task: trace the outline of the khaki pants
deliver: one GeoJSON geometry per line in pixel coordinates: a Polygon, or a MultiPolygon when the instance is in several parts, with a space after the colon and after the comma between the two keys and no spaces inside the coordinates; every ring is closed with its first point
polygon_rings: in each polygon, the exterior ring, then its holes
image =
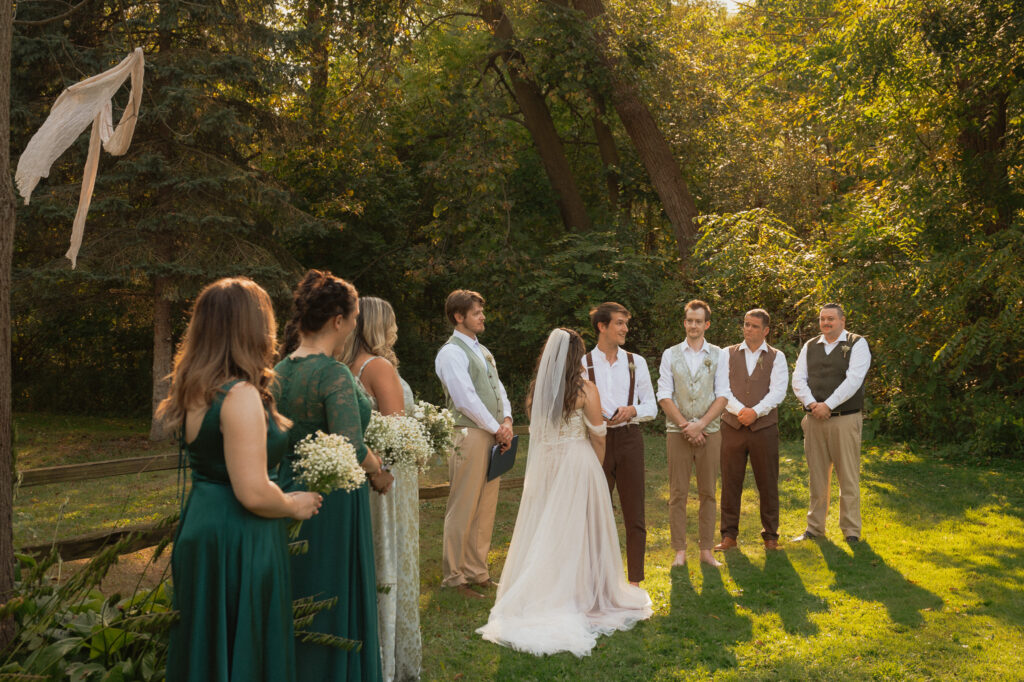
{"type": "Polygon", "coordinates": [[[486,478],[490,450],[496,441],[492,434],[477,428],[465,428],[465,433],[457,432],[455,441],[456,453],[449,458],[449,470],[450,488],[445,515],[443,537],[443,585],[452,587],[464,584],[485,582],[489,577],[487,562],[496,510],[500,477],[487,483],[486,478]]]}
{"type": "Polygon", "coordinates": [[[704,445],[694,445],[681,433],[667,433],[667,452],[669,483],[669,505],[671,546],[677,552],[686,550],[687,507],[691,470],[695,468],[699,500],[698,515],[698,537],[700,550],[713,549],[716,514],[716,492],[721,446],[721,431],[707,435],[704,445]]]}
{"type": "Polygon", "coordinates": [[[805,453],[808,466],[810,499],[806,529],[815,535],[824,536],[829,506],[832,469],[835,468],[840,490],[840,512],[839,525],[844,537],[861,536],[860,492],[859,485],[861,439],[862,435],[863,413],[832,417],[826,420],[819,420],[808,414],[802,419],[805,453]]]}

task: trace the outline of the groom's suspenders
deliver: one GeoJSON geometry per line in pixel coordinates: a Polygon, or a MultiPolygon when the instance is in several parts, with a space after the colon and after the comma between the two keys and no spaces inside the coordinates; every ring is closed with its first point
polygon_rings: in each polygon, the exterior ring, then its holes
{"type": "MultiPolygon", "coordinates": [[[[632,406],[634,397],[636,380],[635,377],[635,366],[632,353],[627,352],[627,357],[630,383],[627,401],[627,406],[632,406]]],[[[596,384],[595,374],[592,357],[592,353],[588,352],[585,357],[589,380],[596,384]]]]}

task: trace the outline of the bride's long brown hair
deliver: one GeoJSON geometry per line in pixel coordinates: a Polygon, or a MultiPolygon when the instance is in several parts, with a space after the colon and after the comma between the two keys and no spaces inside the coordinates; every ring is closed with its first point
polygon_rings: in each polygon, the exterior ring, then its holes
{"type": "Polygon", "coordinates": [[[156,415],[172,427],[182,426],[187,410],[211,404],[220,386],[232,379],[239,379],[255,386],[271,415],[280,426],[290,426],[290,421],[276,411],[270,385],[275,376],[271,366],[275,356],[277,327],[270,298],[262,288],[250,279],[239,277],[221,279],[206,286],[196,300],[185,336],[176,353],[168,397],[159,404],[156,415]]]}
{"type": "MultiPolygon", "coordinates": [[[[569,341],[566,360],[564,382],[565,386],[563,407],[562,411],[563,419],[568,419],[576,407],[577,400],[583,391],[582,360],[586,352],[585,345],[579,333],[574,330],[566,328],[558,328],[568,333],[569,341]]],[[[526,414],[530,415],[540,362],[543,354],[543,348],[536,361],[532,379],[528,391],[526,401],[526,414]]]]}

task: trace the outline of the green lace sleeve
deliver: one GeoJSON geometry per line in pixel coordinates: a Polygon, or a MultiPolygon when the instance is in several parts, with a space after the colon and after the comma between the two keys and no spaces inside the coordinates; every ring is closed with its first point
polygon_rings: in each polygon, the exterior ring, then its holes
{"type": "Polygon", "coordinates": [[[346,436],[356,449],[357,457],[361,463],[367,456],[367,449],[363,437],[363,426],[360,413],[359,394],[354,377],[348,367],[341,363],[334,363],[329,371],[324,372],[321,385],[328,430],[332,433],[338,433],[346,436]]]}

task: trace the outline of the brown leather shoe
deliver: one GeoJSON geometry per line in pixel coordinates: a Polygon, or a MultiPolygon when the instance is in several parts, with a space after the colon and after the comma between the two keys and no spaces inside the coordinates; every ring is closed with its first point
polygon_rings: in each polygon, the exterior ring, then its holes
{"type": "Polygon", "coordinates": [[[764,544],[765,550],[778,550],[778,544],[777,540],[773,539],[765,539],[764,544]]]}
{"type": "Polygon", "coordinates": [[[498,583],[489,578],[482,582],[474,583],[473,582],[473,586],[485,589],[495,589],[498,587],[498,583]]]}
{"type": "Polygon", "coordinates": [[[465,584],[461,584],[454,588],[458,593],[464,597],[472,599],[484,599],[485,596],[475,591],[465,584]]]}
{"type": "Polygon", "coordinates": [[[733,538],[725,536],[720,543],[714,546],[713,551],[724,551],[736,548],[738,545],[737,541],[733,538]]]}

